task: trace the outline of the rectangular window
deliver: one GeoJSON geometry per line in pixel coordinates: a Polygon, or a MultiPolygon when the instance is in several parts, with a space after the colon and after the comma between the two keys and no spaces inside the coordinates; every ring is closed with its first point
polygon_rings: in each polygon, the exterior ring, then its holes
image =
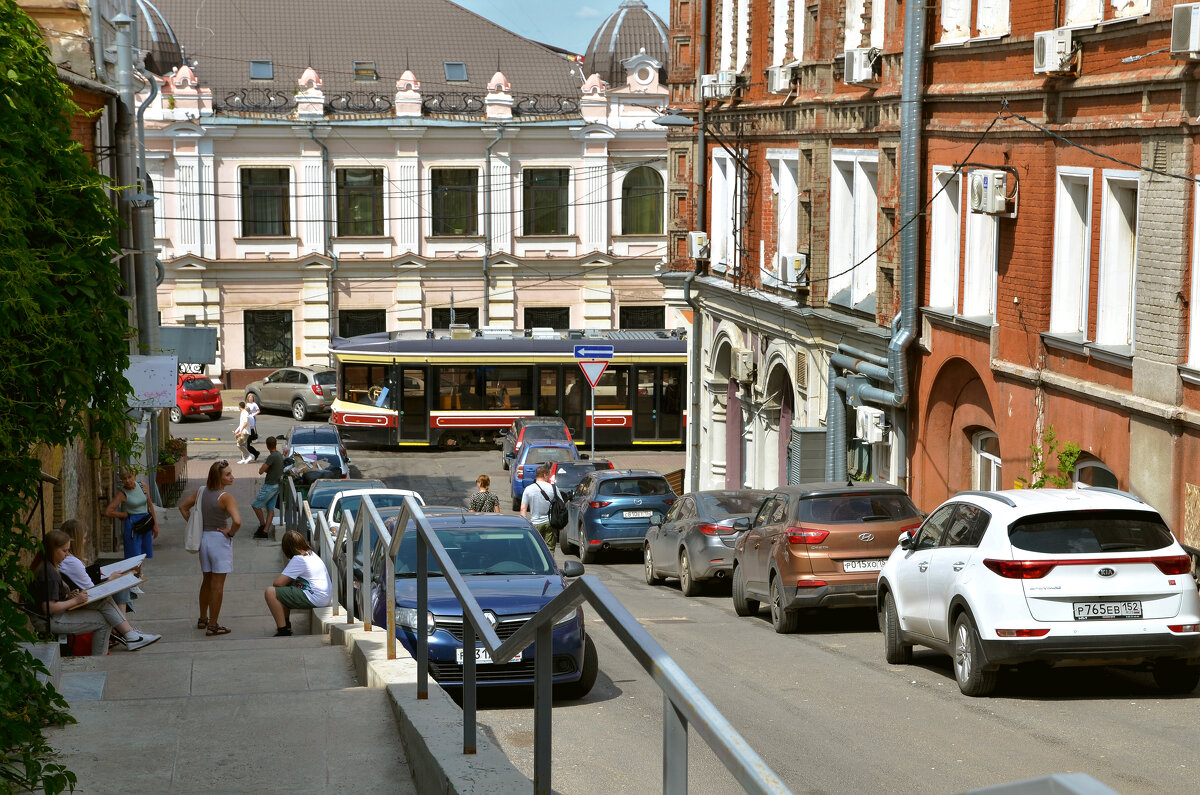
{"type": "Polygon", "coordinates": [[[430,170],[432,236],[458,236],[478,234],[478,168],[435,168],[430,170]]]}
{"type": "Polygon", "coordinates": [[[609,366],[601,376],[595,390],[595,410],[620,410],[630,408],[629,401],[629,366],[609,366]]]}
{"type": "Polygon", "coordinates": [[[287,236],[291,234],[289,190],[290,170],[285,168],[241,168],[240,173],[242,221],[242,237],[273,236],[287,236]]]}
{"type": "Polygon", "coordinates": [[[353,65],[354,81],[373,81],[377,80],[377,74],[374,61],[354,61],[353,65]]]}
{"type": "Polygon", "coordinates": [[[431,309],[431,329],[449,329],[452,323],[456,325],[465,325],[471,328],[479,328],[479,309],[475,307],[462,307],[455,307],[452,319],[450,307],[440,307],[431,309]]]}
{"type": "Polygon", "coordinates": [[[846,7],[845,42],[844,49],[864,47],[882,48],[884,43],[884,22],[885,2],[872,2],[870,6],[870,15],[869,20],[865,18],[866,5],[865,0],[847,0],[846,7]]]}
{"type": "Polygon", "coordinates": [[[771,260],[763,262],[762,285],[784,286],[794,281],[797,275],[788,271],[786,258],[798,253],[798,151],[778,153],[768,152],[767,160],[771,174],[771,188],[775,221],[776,251],[771,260]]]}
{"type": "Polygon", "coordinates": [[[878,201],[877,196],[878,152],[874,150],[835,150],[833,154],[830,191],[830,210],[831,228],[829,254],[828,298],[830,302],[857,307],[876,293],[876,250],[878,246],[878,201]]]}
{"type": "Polygon", "coordinates": [[[570,312],[569,308],[532,307],[524,309],[524,329],[541,328],[564,329],[570,328],[570,312]]]}
{"type": "Polygon", "coordinates": [[[255,80],[273,80],[273,62],[269,60],[252,60],[250,63],[250,79],[255,80]]]}
{"type": "Polygon", "coordinates": [[[468,80],[468,73],[465,63],[459,62],[444,62],[444,69],[445,79],[449,82],[463,82],[468,80]]]}
{"type": "Polygon", "coordinates": [[[1063,25],[1069,27],[1081,26],[1098,22],[1103,18],[1103,10],[1104,0],[1066,0],[1064,7],[1063,25]]]}
{"type": "Polygon", "coordinates": [[[350,337],[386,331],[386,311],[382,309],[368,309],[366,310],[340,310],[338,319],[339,337],[350,337]]]}
{"type": "Polygon", "coordinates": [[[1009,14],[1009,0],[976,0],[977,6],[976,24],[978,31],[978,36],[984,38],[1001,36],[1010,33],[1009,14]]]}
{"type": "Polygon", "coordinates": [[[788,32],[787,27],[788,18],[792,10],[791,7],[793,0],[773,0],[772,45],[771,65],[782,65],[788,60],[787,43],[788,32]]]}
{"type": "Polygon", "coordinates": [[[1087,330],[1091,227],[1091,169],[1059,168],[1056,197],[1050,331],[1055,334],[1084,336],[1087,330]]]}
{"type": "Polygon", "coordinates": [[[382,389],[386,386],[387,365],[345,364],[342,369],[341,378],[341,399],[351,402],[374,405],[382,393],[382,389]]]}
{"type": "Polygon", "coordinates": [[[735,269],[740,262],[737,233],[742,226],[745,186],[745,176],[728,152],[714,148],[712,155],[710,206],[711,210],[710,239],[710,266],[717,271],[735,269]]]}
{"type": "Polygon", "coordinates": [[[494,410],[528,410],[532,408],[532,395],[529,382],[530,370],[526,367],[484,367],[483,372],[487,408],[494,410]]]}
{"type": "Polygon", "coordinates": [[[570,208],[568,197],[570,169],[525,169],[523,173],[523,235],[568,235],[568,212],[570,208]]]}
{"type": "Polygon", "coordinates": [[[997,273],[998,239],[998,218],[988,213],[969,213],[966,228],[966,257],[963,278],[963,299],[962,314],[968,317],[987,318],[994,317],[997,273]]]}
{"type": "Polygon", "coordinates": [[[1105,171],[1105,189],[1101,221],[1101,240],[1097,323],[1095,340],[1098,344],[1119,347],[1132,345],[1136,275],[1136,255],[1138,239],[1138,175],[1134,172],[1105,171]]]}
{"type": "Polygon", "coordinates": [[[939,44],[948,44],[964,42],[972,38],[991,38],[1006,35],[1010,32],[1009,0],[941,0],[940,27],[937,39],[939,44]],[[976,27],[972,31],[972,19],[976,27]]]}
{"type": "Polygon", "coordinates": [[[620,306],[619,311],[619,329],[643,329],[658,330],[665,329],[665,306],[620,306]]]}
{"type": "Polygon", "coordinates": [[[380,236],[384,234],[384,173],[382,169],[364,168],[338,168],[336,173],[337,219],[337,236],[380,236]]]}
{"type": "Polygon", "coordinates": [[[960,258],[961,202],[961,177],[954,172],[943,168],[935,168],[933,178],[934,195],[930,225],[930,255],[929,306],[957,314],[960,258]]]}
{"type": "Polygon", "coordinates": [[[280,368],[292,365],[292,312],[285,310],[259,310],[243,312],[243,329],[245,341],[245,357],[244,368],[280,368]]]}
{"type": "Polygon", "coordinates": [[[460,411],[477,411],[483,409],[483,402],[477,390],[477,367],[442,367],[437,369],[439,394],[438,406],[441,410],[460,411]]]}

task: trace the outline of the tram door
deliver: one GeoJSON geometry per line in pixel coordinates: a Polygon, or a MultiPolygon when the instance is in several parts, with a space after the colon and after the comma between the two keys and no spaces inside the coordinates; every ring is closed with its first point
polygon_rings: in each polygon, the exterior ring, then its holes
{"type": "Polygon", "coordinates": [[[400,444],[427,443],[429,431],[426,386],[428,379],[427,368],[399,368],[398,377],[398,393],[397,408],[399,413],[398,432],[398,440],[400,444]]]}
{"type": "Polygon", "coordinates": [[[679,441],[682,437],[683,401],[682,392],[682,366],[635,367],[633,405],[633,441],[679,441]]]}

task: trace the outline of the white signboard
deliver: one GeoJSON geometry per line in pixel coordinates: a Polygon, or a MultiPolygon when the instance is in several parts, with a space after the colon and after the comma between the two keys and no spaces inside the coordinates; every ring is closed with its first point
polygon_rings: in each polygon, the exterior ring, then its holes
{"type": "Polygon", "coordinates": [[[175,405],[178,366],[176,356],[150,356],[132,355],[130,359],[130,365],[125,374],[133,389],[133,395],[130,400],[130,407],[149,408],[168,408],[175,405]]]}

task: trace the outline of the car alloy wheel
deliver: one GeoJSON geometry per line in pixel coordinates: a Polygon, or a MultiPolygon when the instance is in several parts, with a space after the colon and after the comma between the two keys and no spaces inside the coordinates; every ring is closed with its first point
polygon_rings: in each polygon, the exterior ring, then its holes
{"type": "Polygon", "coordinates": [[[657,585],[661,584],[662,580],[657,574],[654,566],[651,548],[648,542],[644,547],[644,562],[645,580],[648,585],[657,585]]]}
{"type": "Polygon", "coordinates": [[[778,634],[788,634],[796,632],[799,626],[799,614],[794,611],[787,611],[783,605],[783,594],[779,576],[771,579],[770,589],[772,626],[778,634]]]}
{"type": "Polygon", "coordinates": [[[178,406],[174,406],[169,411],[171,423],[181,423],[183,419],[183,415],[181,410],[178,406]]]}
{"type": "Polygon", "coordinates": [[[292,415],[296,421],[303,421],[307,415],[307,408],[305,402],[301,399],[296,399],[291,403],[292,415]]]}
{"type": "Polygon", "coordinates": [[[590,547],[584,527],[581,523],[578,528],[579,549],[578,552],[580,562],[587,564],[595,561],[596,557],[596,553],[590,547]]]}
{"type": "Polygon", "coordinates": [[[700,583],[693,577],[690,566],[690,560],[686,549],[681,549],[679,557],[679,575],[681,590],[684,596],[691,597],[698,595],[701,591],[700,583]]]}
{"type": "Polygon", "coordinates": [[[956,620],[954,632],[953,660],[955,676],[961,691],[965,695],[975,697],[988,695],[994,690],[998,672],[982,670],[984,659],[981,651],[977,632],[970,617],[964,612],[956,620]]]}

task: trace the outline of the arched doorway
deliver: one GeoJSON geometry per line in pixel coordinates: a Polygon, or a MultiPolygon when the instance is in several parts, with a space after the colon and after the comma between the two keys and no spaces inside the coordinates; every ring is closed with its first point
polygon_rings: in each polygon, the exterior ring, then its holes
{"type": "Polygon", "coordinates": [[[939,371],[927,395],[923,425],[920,475],[912,479],[912,492],[919,505],[930,506],[937,505],[958,491],[975,488],[979,477],[986,475],[989,483],[997,482],[1004,487],[1001,477],[1001,448],[995,416],[986,386],[973,366],[963,359],[954,358],[947,361],[939,371]]]}
{"type": "MultiPolygon", "coordinates": [[[[728,385],[730,381],[732,346],[728,338],[721,338],[718,342],[711,369],[711,376],[705,385],[706,398],[704,402],[705,422],[701,430],[704,435],[701,448],[706,452],[701,461],[702,472],[698,481],[703,489],[725,488],[727,468],[727,417],[728,385]]],[[[736,414],[738,431],[740,439],[740,406],[736,414]]]]}
{"type": "Polygon", "coordinates": [[[787,449],[794,412],[794,389],[792,379],[783,361],[777,358],[770,366],[765,389],[764,403],[761,411],[762,439],[760,456],[762,476],[757,484],[763,488],[773,488],[787,483],[787,449]]]}

